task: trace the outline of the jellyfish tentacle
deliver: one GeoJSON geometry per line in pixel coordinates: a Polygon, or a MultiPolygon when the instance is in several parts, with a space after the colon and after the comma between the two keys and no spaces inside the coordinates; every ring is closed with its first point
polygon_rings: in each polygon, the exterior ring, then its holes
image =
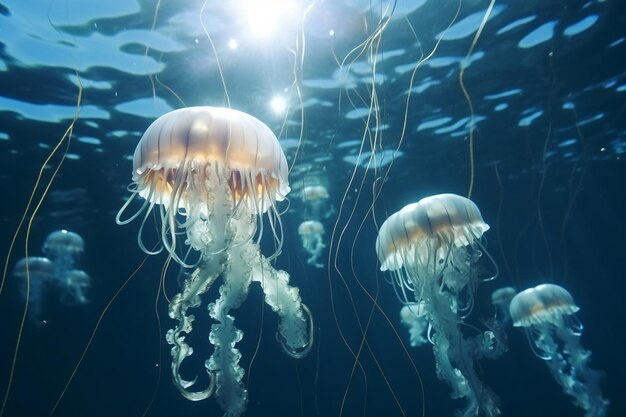
{"type": "Polygon", "coordinates": [[[294,350],[288,346],[286,342],[282,336],[278,331],[276,334],[276,338],[278,342],[279,342],[284,353],[291,357],[295,359],[300,359],[306,357],[312,348],[315,337],[314,332],[314,322],[312,314],[310,310],[306,304],[301,303],[302,308],[308,319],[307,321],[308,325],[309,333],[307,344],[300,349],[294,350]]]}
{"type": "Polygon", "coordinates": [[[433,347],[436,359],[438,377],[442,380],[447,381],[453,392],[451,398],[463,398],[467,401],[465,407],[459,415],[464,417],[477,416],[480,409],[487,417],[500,416],[499,399],[488,386],[481,382],[474,368],[474,359],[477,354],[478,347],[475,339],[468,339],[463,336],[457,323],[436,317],[433,321],[434,334],[431,336],[434,342],[433,347]]]}
{"type": "Polygon", "coordinates": [[[265,301],[279,317],[279,327],[278,331],[285,351],[292,356],[297,358],[305,356],[311,345],[313,334],[312,317],[307,307],[303,304],[299,294],[299,289],[289,285],[289,274],[284,271],[274,269],[264,256],[258,253],[259,261],[254,263],[254,267],[252,272],[253,280],[260,283],[265,295],[265,301]],[[305,319],[305,314],[309,316],[309,320],[305,319]]]}
{"type": "Polygon", "coordinates": [[[200,296],[210,288],[224,268],[225,256],[223,256],[221,266],[211,268],[210,264],[215,263],[215,258],[204,262],[185,280],[183,290],[172,298],[169,307],[169,316],[178,321],[177,326],[166,333],[166,341],[172,346],[171,351],[172,360],[171,369],[174,383],[184,397],[191,400],[196,401],[210,397],[213,393],[215,386],[215,377],[209,373],[211,379],[208,387],[202,391],[191,392],[187,389],[194,385],[197,377],[190,381],[182,378],[180,374],[180,367],[185,358],[193,354],[193,349],[185,341],[185,334],[189,334],[193,329],[192,324],[195,316],[186,314],[188,309],[198,307],[201,303],[200,296]]]}
{"type": "Polygon", "coordinates": [[[549,367],[553,375],[560,383],[565,393],[571,396],[575,404],[587,411],[585,417],[596,417],[605,416],[609,401],[603,398],[600,386],[601,372],[590,368],[588,363],[591,356],[591,352],[583,348],[580,343],[580,336],[565,325],[554,326],[555,335],[564,343],[563,353],[555,353],[548,362],[549,367]]]}
{"type": "Polygon", "coordinates": [[[230,261],[223,275],[224,281],[219,290],[220,298],[208,306],[210,316],[219,323],[212,325],[208,340],[214,345],[214,351],[210,358],[206,361],[205,366],[209,372],[215,375],[216,383],[216,400],[225,412],[225,416],[233,417],[240,416],[245,410],[247,402],[247,391],[242,382],[244,371],[239,364],[241,353],[235,346],[243,337],[243,332],[234,326],[234,317],[228,313],[239,307],[246,298],[252,278],[251,273],[252,268],[249,262],[258,248],[253,245],[241,245],[229,249],[230,261]]]}

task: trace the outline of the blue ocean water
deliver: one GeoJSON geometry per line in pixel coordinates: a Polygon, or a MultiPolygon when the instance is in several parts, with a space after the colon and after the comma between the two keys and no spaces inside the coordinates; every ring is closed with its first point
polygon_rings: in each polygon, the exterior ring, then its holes
{"type": "MultiPolygon", "coordinates": [[[[151,122],[172,110],[192,106],[231,107],[257,117],[275,133],[288,161],[291,193],[278,204],[285,246],[272,265],[288,272],[314,318],[315,340],[306,359],[286,356],[276,338],[278,320],[255,283],[242,306],[232,313],[245,337],[239,342],[248,416],[451,416],[466,405],[437,374],[432,344],[410,347],[409,332],[399,319],[402,305],[377,258],[375,244],[379,228],[390,215],[427,196],[445,193],[471,196],[489,227],[481,240],[500,271],[497,279],[474,287],[474,308],[459,326],[465,338],[477,336],[496,313],[490,297],[494,290],[511,285],[517,292],[546,282],[566,287],[581,310],[575,314],[585,327],[579,341],[591,354],[588,367],[601,372],[600,384],[609,417],[626,413],[622,390],[626,369],[623,353],[626,210],[626,6],[620,0],[522,2],[509,0],[343,0],[162,2],[142,0],[48,0],[37,2],[0,1],[0,245],[5,271],[0,297],[0,393],[3,416],[223,415],[216,400],[187,401],[172,383],[170,346],[164,335],[176,323],[168,317],[168,303],[191,273],[162,254],[146,257],[138,245],[139,222],[116,226],[115,216],[129,197],[135,147],[151,122]],[[82,302],[67,302],[66,287],[31,284],[29,311],[25,312],[23,275],[13,267],[22,257],[43,257],[46,236],[62,228],[79,234],[86,243],[78,265],[91,279],[71,294],[86,292],[82,302]],[[304,220],[317,220],[323,227],[321,254],[311,261],[298,230],[304,220]],[[319,200],[305,193],[310,186],[322,186],[329,194],[319,200]]],[[[545,362],[534,355],[522,328],[505,327],[508,350],[498,358],[476,360],[476,375],[499,397],[502,416],[584,416],[551,374],[545,362]]],[[[195,349],[180,370],[202,390],[210,381],[203,363],[214,351],[208,339],[212,321],[205,308],[219,297],[217,284],[203,295],[188,342],[195,349]]],[[[275,252],[267,216],[260,250],[267,256],[275,252]]],[[[157,245],[158,233],[151,222],[145,244],[157,245]]],[[[488,275],[494,269],[483,255],[477,271],[488,275]]]]}

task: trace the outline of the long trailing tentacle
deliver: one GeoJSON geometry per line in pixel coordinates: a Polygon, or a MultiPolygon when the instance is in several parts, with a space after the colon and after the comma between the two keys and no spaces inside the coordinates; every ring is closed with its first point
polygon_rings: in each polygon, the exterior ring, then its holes
{"type": "Polygon", "coordinates": [[[288,346],[286,342],[279,332],[276,333],[276,338],[278,342],[279,342],[284,353],[291,357],[296,359],[300,359],[306,357],[312,348],[315,337],[314,330],[314,322],[312,314],[310,310],[306,304],[301,303],[302,308],[304,312],[308,318],[307,323],[308,323],[309,335],[307,344],[303,347],[299,349],[295,350],[288,346]]]}
{"type": "Polygon", "coordinates": [[[309,309],[303,304],[299,294],[299,289],[289,285],[289,274],[284,271],[274,269],[269,262],[258,250],[258,245],[255,245],[260,262],[255,262],[253,273],[253,280],[260,283],[265,294],[265,301],[279,316],[279,340],[286,353],[296,358],[304,357],[310,349],[313,339],[313,320],[309,309]]]}
{"type": "Polygon", "coordinates": [[[170,303],[169,310],[169,316],[178,321],[176,327],[169,330],[166,336],[167,341],[171,346],[172,362],[171,366],[173,381],[183,396],[189,400],[196,401],[211,397],[215,389],[215,376],[209,372],[210,380],[209,386],[204,390],[193,392],[187,390],[196,383],[196,378],[190,381],[182,378],[180,374],[180,367],[185,358],[192,354],[193,350],[185,341],[185,335],[191,333],[194,316],[186,314],[188,309],[198,307],[201,303],[200,296],[208,290],[223,271],[226,259],[224,255],[221,260],[221,265],[213,258],[208,262],[202,262],[185,281],[183,290],[174,296],[170,303]]]}
{"type": "MultiPolygon", "coordinates": [[[[214,352],[205,364],[208,371],[215,375],[216,385],[215,398],[227,417],[239,417],[245,410],[247,402],[247,391],[243,383],[244,371],[239,364],[241,354],[235,345],[243,338],[243,332],[235,327],[235,318],[229,313],[240,306],[246,298],[252,278],[252,267],[251,262],[254,258],[255,246],[241,245],[228,250],[229,262],[224,273],[224,281],[219,290],[220,296],[216,301],[208,306],[209,314],[217,323],[212,325],[209,340],[214,346],[214,352]]],[[[250,228],[253,220],[243,219],[235,224],[236,233],[245,233],[245,229],[250,228]]]]}

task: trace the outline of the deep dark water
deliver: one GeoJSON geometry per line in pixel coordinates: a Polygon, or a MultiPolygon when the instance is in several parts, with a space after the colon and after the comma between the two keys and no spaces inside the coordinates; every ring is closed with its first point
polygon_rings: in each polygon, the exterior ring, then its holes
{"type": "MultiPolygon", "coordinates": [[[[377,228],[388,215],[425,196],[446,192],[466,194],[470,180],[468,152],[468,107],[458,84],[460,59],[466,55],[474,32],[442,42],[430,65],[419,67],[409,95],[410,73],[401,69],[435,46],[436,35],[446,29],[459,3],[429,1],[406,17],[392,20],[380,46],[376,70],[379,123],[365,127],[365,117],[355,117],[349,112],[370,107],[372,59],[350,57],[341,76],[330,52],[344,57],[366,32],[347,32],[333,42],[309,31],[300,82],[306,118],[298,158],[288,142],[300,134],[300,109],[294,94],[281,140],[292,169],[289,208],[282,217],[286,246],[275,266],[287,270],[315,318],[317,339],[308,357],[297,361],[283,354],[275,338],[277,316],[263,303],[260,288],[253,286],[235,321],[246,336],[239,344],[249,397],[247,416],[403,416],[452,416],[464,403],[450,398],[450,387],[437,379],[431,346],[408,347],[408,333],[399,320],[400,304],[378,268],[374,250],[377,228]],[[308,265],[296,230],[306,210],[297,193],[310,178],[321,178],[329,190],[335,212],[325,219],[327,249],[322,270],[308,265]],[[391,169],[380,160],[368,171],[353,160],[359,145],[340,146],[350,141],[361,142],[365,131],[378,133],[375,156],[400,147],[391,169]],[[400,143],[407,94],[411,97],[405,137],[400,143]],[[381,186],[383,192],[370,212],[371,194],[381,186]]],[[[476,326],[493,313],[490,297],[492,290],[509,284],[519,290],[550,281],[568,288],[581,310],[577,315],[585,326],[581,343],[592,352],[591,368],[603,370],[602,392],[610,401],[608,416],[624,416],[626,404],[621,391],[626,374],[623,352],[625,320],[623,310],[626,214],[625,115],[624,4],[608,0],[604,2],[569,1],[519,4],[499,1],[474,52],[481,53],[466,69],[466,81],[477,119],[474,134],[476,173],[472,198],[491,228],[486,234],[487,247],[500,269],[499,279],[478,286],[476,307],[467,322],[476,326]],[[553,21],[553,34],[531,48],[518,46],[527,34],[553,21]],[[599,19],[587,29],[571,36],[563,33],[575,23],[595,15],[599,19]],[[499,34],[507,25],[532,16],[532,20],[499,34]]],[[[156,75],[189,105],[225,105],[214,56],[192,16],[198,17],[200,5],[163,4],[154,32],[164,37],[155,40],[148,35],[155,5],[147,1],[87,7],[81,2],[45,3],[45,13],[10,1],[0,6],[0,30],[8,34],[0,43],[0,190],[2,197],[0,254],[6,254],[42,163],[69,125],[78,88],[70,79],[77,69],[85,84],[83,105],[66,158],[30,227],[29,254],[40,255],[42,242],[51,231],[63,228],[80,233],[87,245],[80,264],[92,276],[91,304],[64,306],[53,291],[44,295],[45,326],[25,325],[5,416],[46,416],[52,409],[109,301],[145,257],[136,244],[137,225],[117,226],[113,218],[126,197],[133,164],[128,159],[143,131],[158,115],[183,105],[157,82],[156,97],[167,103],[154,105],[149,74],[156,75]],[[88,38],[102,35],[107,48],[89,43],[88,38]],[[147,99],[130,110],[122,106],[136,99],[147,99]],[[89,86],[89,82],[108,82],[104,87],[89,86]],[[90,52],[100,47],[100,61],[90,52]],[[147,44],[153,49],[142,59],[147,44]]],[[[85,358],[54,415],[61,416],[142,415],[157,389],[147,415],[222,415],[215,401],[187,402],[169,380],[170,353],[163,335],[172,325],[162,293],[157,300],[164,255],[150,256],[107,309],[85,358]]],[[[231,54],[225,44],[243,25],[229,9],[211,3],[204,15],[221,59],[233,106],[257,116],[279,134],[284,121],[265,105],[271,96],[290,88],[294,61],[287,48],[294,47],[297,30],[261,46],[240,35],[240,54],[231,54]]],[[[507,329],[509,349],[498,361],[480,360],[479,375],[500,397],[503,416],[583,416],[552,378],[545,364],[533,356],[522,330],[507,329]]],[[[23,305],[18,284],[10,273],[0,298],[0,393],[4,394],[23,305]]],[[[218,295],[214,288],[196,311],[195,331],[189,338],[196,351],[182,369],[186,377],[198,375],[199,386],[209,382],[202,364],[212,351],[206,342],[210,324],[205,306],[218,295]]],[[[349,23],[355,13],[370,23],[378,21],[365,3],[341,1],[341,9],[330,9],[349,23]]],[[[458,21],[486,9],[488,2],[463,2],[458,21]]],[[[23,227],[8,261],[9,268],[24,255],[25,231],[23,227]]],[[[174,265],[164,280],[169,297],[178,290],[174,265]]],[[[44,172],[44,180],[60,162],[58,153],[44,172]]],[[[270,254],[273,248],[266,239],[262,252],[270,254]]]]}

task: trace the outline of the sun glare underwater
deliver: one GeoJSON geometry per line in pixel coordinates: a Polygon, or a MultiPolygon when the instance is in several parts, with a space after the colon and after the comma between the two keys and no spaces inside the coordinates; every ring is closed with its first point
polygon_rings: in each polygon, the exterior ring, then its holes
{"type": "Polygon", "coordinates": [[[91,0],[0,1],[0,167],[2,277],[0,284],[0,417],[21,416],[462,416],[626,416],[623,301],[626,255],[626,4],[618,0],[235,0],[231,1],[91,0]]]}

